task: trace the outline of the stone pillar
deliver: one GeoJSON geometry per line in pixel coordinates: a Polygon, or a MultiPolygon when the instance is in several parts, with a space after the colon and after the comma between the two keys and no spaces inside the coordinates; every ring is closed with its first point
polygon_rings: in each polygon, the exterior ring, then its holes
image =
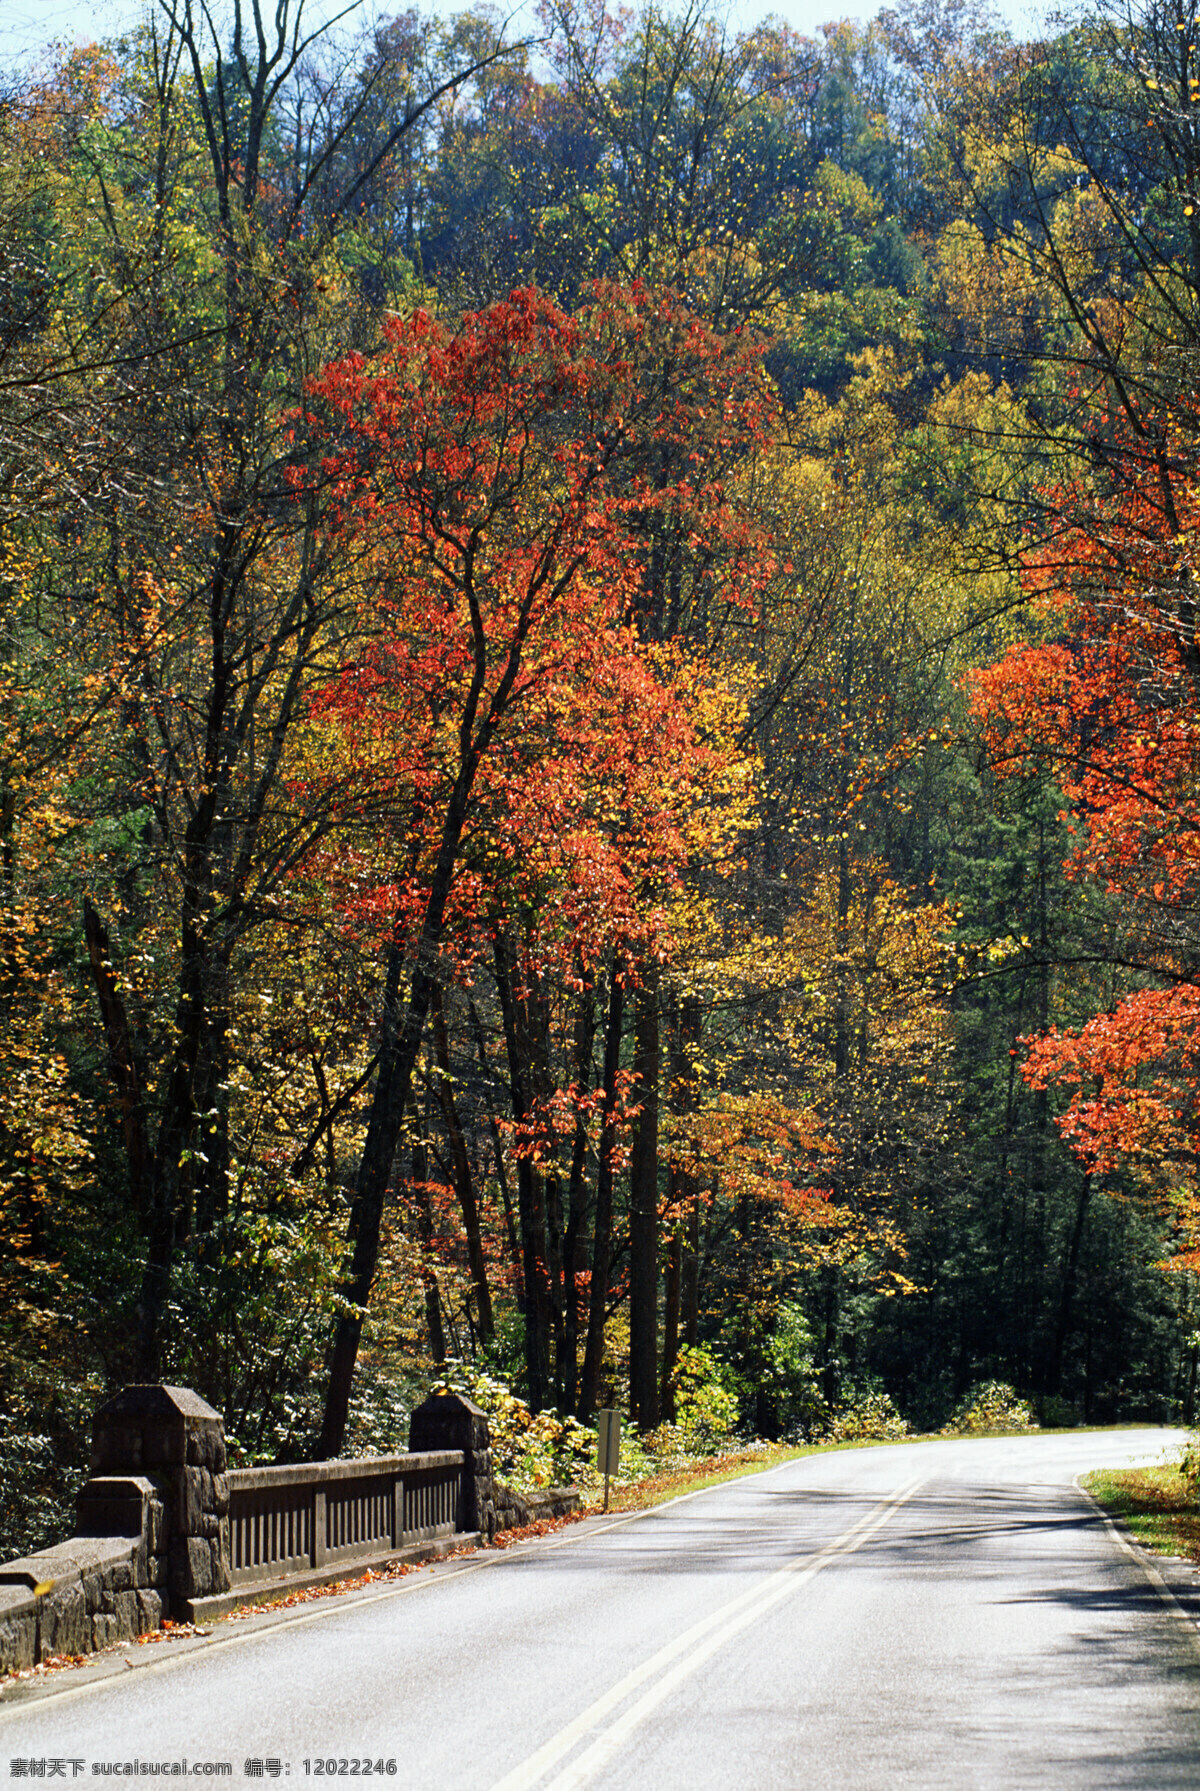
{"type": "Polygon", "coordinates": [[[459,1526],[465,1531],[479,1531],[487,1541],[495,1534],[496,1522],[490,1436],[486,1414],[470,1400],[459,1394],[432,1395],[413,1412],[410,1421],[409,1449],[414,1453],[461,1449],[464,1455],[462,1506],[459,1526]]]}
{"type": "Polygon", "coordinates": [[[167,1564],[167,1590],[171,1614],[178,1619],[190,1616],[192,1601],[229,1590],[229,1504],[223,1419],[191,1390],[156,1384],[127,1387],[101,1408],[94,1417],[91,1477],[148,1475],[160,1488],[163,1499],[167,1564]]]}

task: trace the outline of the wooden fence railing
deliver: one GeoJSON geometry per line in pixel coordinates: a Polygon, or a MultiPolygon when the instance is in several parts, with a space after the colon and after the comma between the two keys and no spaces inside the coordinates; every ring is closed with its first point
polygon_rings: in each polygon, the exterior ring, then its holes
{"type": "Polygon", "coordinates": [[[463,1453],[455,1450],[290,1466],[230,1470],[228,1474],[230,1558],[229,1575],[232,1588],[311,1576],[326,1569],[363,1563],[411,1545],[451,1536],[459,1529],[463,1486],[463,1453]]]}

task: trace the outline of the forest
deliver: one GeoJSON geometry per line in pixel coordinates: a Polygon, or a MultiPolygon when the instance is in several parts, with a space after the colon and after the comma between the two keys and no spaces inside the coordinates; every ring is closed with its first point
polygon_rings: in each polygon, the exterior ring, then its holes
{"type": "Polygon", "coordinates": [[[1004,1383],[1047,1425],[1194,1419],[1200,1339],[1200,633],[1200,67],[1195,0],[1113,0],[1022,42],[977,0],[917,0],[804,37],[772,18],[737,34],[700,0],[547,0],[524,40],[495,8],[310,24],[301,0],[165,0],[112,41],[48,48],[0,88],[0,1542],[14,1554],[56,1531],[101,1399],[132,1380],[192,1386],[223,1413],[237,1462],[292,1461],[404,1446],[408,1410],[445,1376],[582,1425],[613,1404],[644,1437],[701,1422],[764,1439],[819,1435],[856,1410],[935,1429],[973,1388],[1004,1383]]]}

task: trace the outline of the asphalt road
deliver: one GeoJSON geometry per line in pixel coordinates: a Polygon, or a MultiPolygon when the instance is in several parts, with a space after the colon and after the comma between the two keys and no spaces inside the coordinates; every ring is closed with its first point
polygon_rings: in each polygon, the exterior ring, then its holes
{"type": "Polygon", "coordinates": [[[593,1785],[624,1791],[933,1788],[1200,1787],[1200,1579],[1181,1563],[1160,1570],[1123,1540],[1072,1483],[1089,1467],[1158,1458],[1180,1433],[1151,1430],[974,1441],[944,1441],[816,1456],[676,1502],[635,1519],[593,1520],[541,1541],[445,1564],[397,1583],[274,1616],[216,1626],[210,1640],[157,1645],[0,1695],[0,1777],[53,1776],[97,1780],[104,1765],[186,1761],[190,1778],[209,1762],[231,1761],[233,1784],[288,1779],[365,1776],[424,1791],[559,1791],[593,1785]]]}

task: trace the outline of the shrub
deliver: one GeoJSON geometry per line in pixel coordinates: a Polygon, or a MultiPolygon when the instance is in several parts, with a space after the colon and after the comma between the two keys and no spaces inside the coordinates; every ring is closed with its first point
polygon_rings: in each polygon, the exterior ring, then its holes
{"type": "Polygon", "coordinates": [[[21,1431],[0,1415],[0,1562],[61,1541],[71,1534],[74,1527],[58,1493],[58,1467],[50,1437],[21,1431]]]}
{"type": "Polygon", "coordinates": [[[1032,1409],[1028,1402],[1020,1398],[1010,1385],[993,1380],[973,1386],[956,1407],[942,1433],[947,1435],[992,1432],[1026,1432],[1037,1428],[1032,1409]]]}
{"type": "MultiPolygon", "coordinates": [[[[595,1428],[548,1410],[535,1414],[500,1378],[471,1363],[448,1361],[434,1392],[458,1392],[472,1399],[488,1416],[496,1476],[520,1492],[555,1484],[572,1483],[592,1492],[603,1484],[596,1465],[597,1437],[595,1428]]],[[[684,1351],[687,1392],[683,1403],[689,1422],[665,1423],[643,1436],[624,1425],[620,1446],[620,1467],[613,1484],[625,1486],[702,1462],[722,1444],[740,1449],[746,1446],[722,1427],[736,1418],[738,1399],[723,1379],[729,1372],[705,1349],[684,1351]]]]}
{"type": "Polygon", "coordinates": [[[1188,1485],[1193,1500],[1200,1501],[1200,1430],[1193,1429],[1179,1452],[1178,1464],[1179,1472],[1188,1485]]]}
{"type": "Polygon", "coordinates": [[[837,1441],[866,1440],[896,1440],[909,1435],[909,1425],[896,1408],[890,1396],[883,1391],[865,1395],[835,1415],[829,1429],[831,1439],[837,1441]]]}
{"type": "Polygon", "coordinates": [[[814,1342],[811,1328],[801,1304],[784,1301],[777,1308],[772,1326],[762,1340],[760,1383],[774,1411],[780,1433],[803,1440],[814,1439],[827,1433],[830,1419],[829,1408],[822,1394],[816,1366],[814,1342]]]}
{"type": "Polygon", "coordinates": [[[87,1477],[91,1416],[104,1397],[98,1382],[65,1380],[55,1388],[38,1379],[0,1389],[0,1563],[69,1539],[75,1528],[75,1495],[87,1477]]]}
{"type": "Polygon", "coordinates": [[[1078,1408],[1065,1399],[1054,1395],[1047,1395],[1039,1401],[1038,1419],[1043,1428],[1073,1428],[1080,1425],[1081,1417],[1078,1408]]]}
{"type": "Polygon", "coordinates": [[[475,1365],[453,1361],[445,1363],[442,1378],[434,1392],[458,1392],[472,1399],[488,1416],[494,1467],[499,1478],[519,1491],[531,1490],[553,1484],[572,1483],[590,1486],[596,1483],[596,1432],[576,1419],[545,1410],[536,1414],[501,1380],[475,1365]]]}

